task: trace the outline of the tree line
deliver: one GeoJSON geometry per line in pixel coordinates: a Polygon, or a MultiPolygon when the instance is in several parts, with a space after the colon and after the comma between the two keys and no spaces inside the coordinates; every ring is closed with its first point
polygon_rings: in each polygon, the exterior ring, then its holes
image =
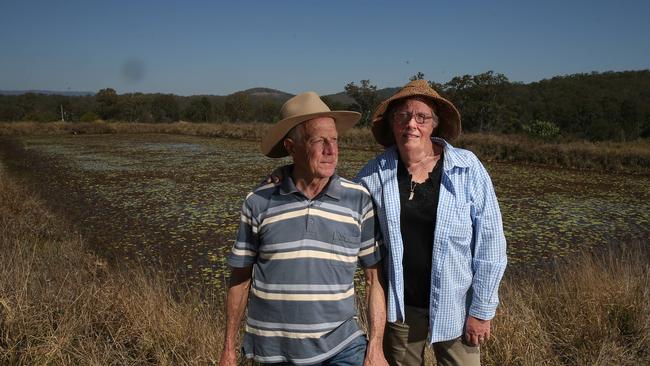
{"type": "MultiPolygon", "coordinates": [[[[430,85],[444,97],[452,101],[461,112],[463,129],[469,132],[526,133],[536,137],[551,139],[626,140],[650,137],[650,70],[595,73],[560,76],[527,84],[509,81],[505,75],[491,71],[475,75],[456,76],[444,84],[429,81],[430,85]]],[[[179,96],[171,94],[116,93],[115,89],[105,88],[93,95],[83,96],[64,96],[27,93],[22,95],[0,95],[0,121],[76,121],[117,120],[130,122],[161,123],[182,120],[194,122],[275,122],[279,120],[281,104],[291,96],[283,93],[265,93],[239,92],[226,96],[203,95],[199,96],[179,96]]],[[[396,92],[398,88],[379,89],[368,80],[361,80],[359,84],[350,81],[344,88],[346,92],[322,97],[331,109],[352,109],[362,113],[362,125],[369,124],[371,114],[378,103],[396,92]]],[[[426,78],[424,74],[420,72],[412,76],[410,80],[426,78]]]]}

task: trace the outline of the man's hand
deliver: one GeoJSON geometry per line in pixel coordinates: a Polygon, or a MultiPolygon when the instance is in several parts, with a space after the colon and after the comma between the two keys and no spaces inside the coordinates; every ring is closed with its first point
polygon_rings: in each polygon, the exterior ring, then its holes
{"type": "Polygon", "coordinates": [[[467,343],[471,346],[477,347],[485,342],[490,339],[491,324],[491,320],[481,320],[476,318],[472,316],[468,316],[466,321],[465,334],[465,339],[467,343]]]}
{"type": "Polygon", "coordinates": [[[370,341],[368,345],[364,362],[364,366],[389,366],[384,356],[383,352],[383,348],[380,342],[374,341],[370,341]]]}
{"type": "Polygon", "coordinates": [[[221,355],[221,357],[219,361],[219,366],[237,366],[237,357],[236,352],[232,349],[227,349],[229,350],[224,349],[221,355]]]}

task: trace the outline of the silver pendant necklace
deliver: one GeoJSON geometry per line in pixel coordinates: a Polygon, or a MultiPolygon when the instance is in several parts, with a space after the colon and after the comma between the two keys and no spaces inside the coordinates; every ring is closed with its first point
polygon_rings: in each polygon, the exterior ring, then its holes
{"type": "Polygon", "coordinates": [[[418,183],[411,181],[410,188],[410,194],[408,200],[413,200],[414,194],[414,189],[415,187],[418,183]]]}

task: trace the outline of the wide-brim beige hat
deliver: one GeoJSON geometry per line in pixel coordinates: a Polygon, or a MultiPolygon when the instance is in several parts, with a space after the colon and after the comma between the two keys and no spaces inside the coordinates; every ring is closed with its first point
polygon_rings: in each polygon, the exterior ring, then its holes
{"type": "Polygon", "coordinates": [[[361,114],[353,111],[331,111],[315,92],[310,91],[295,96],[285,102],[281,109],[281,115],[282,119],[273,126],[262,139],[260,149],[263,154],[269,157],[276,158],[287,156],[288,153],[284,147],[283,141],[288,132],[295,126],[301,123],[317,117],[329,117],[333,118],[339,135],[352,127],[359,121],[361,114]]]}
{"type": "Polygon", "coordinates": [[[460,135],[461,131],[461,121],[460,114],[454,105],[449,101],[443,98],[432,88],[426,80],[414,80],[407,84],[394,95],[380,103],[374,112],[372,118],[372,131],[376,141],[386,147],[392,146],[395,142],[394,137],[385,114],[391,102],[401,99],[413,97],[423,97],[432,100],[436,107],[436,114],[439,120],[439,124],[438,129],[435,135],[449,141],[454,139],[460,135]]]}

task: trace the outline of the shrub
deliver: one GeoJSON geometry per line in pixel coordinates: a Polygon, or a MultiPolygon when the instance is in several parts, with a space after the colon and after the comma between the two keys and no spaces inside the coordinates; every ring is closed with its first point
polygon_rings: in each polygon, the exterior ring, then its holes
{"type": "Polygon", "coordinates": [[[99,120],[100,118],[98,115],[91,111],[87,111],[80,117],[80,121],[83,122],[93,122],[99,120]]]}
{"type": "Polygon", "coordinates": [[[532,138],[544,140],[549,141],[555,138],[559,135],[560,130],[558,126],[552,122],[541,120],[535,120],[528,124],[523,126],[523,130],[532,138]]]}

